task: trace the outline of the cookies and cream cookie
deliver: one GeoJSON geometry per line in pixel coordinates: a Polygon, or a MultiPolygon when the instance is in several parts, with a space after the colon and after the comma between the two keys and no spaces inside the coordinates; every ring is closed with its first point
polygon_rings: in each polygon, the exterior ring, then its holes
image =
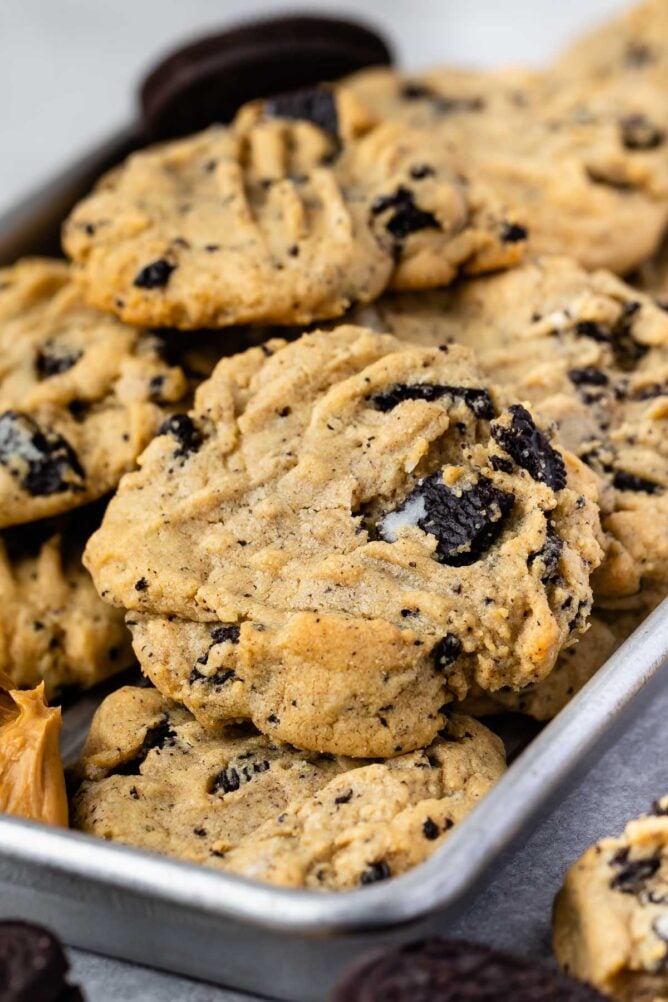
{"type": "Polygon", "coordinates": [[[554,950],[559,962],[566,970],[596,986],[618,1002],[660,1002],[668,996],[668,797],[656,802],[649,814],[629,822],[621,836],[603,839],[590,848],[569,870],[555,903],[553,935],[554,950]]]}
{"type": "Polygon", "coordinates": [[[389,329],[402,339],[427,345],[459,343],[471,346],[488,377],[518,398],[532,402],[542,416],[553,422],[558,439],[593,469],[605,486],[601,496],[602,522],[610,538],[605,562],[593,577],[597,603],[610,607],[653,607],[668,590],[668,314],[650,298],[607,272],[586,272],[570,259],[545,257],[533,260],[502,275],[485,277],[458,285],[455,289],[418,296],[385,297],[359,314],[359,320],[382,330],[389,329]]]}
{"type": "Polygon", "coordinates": [[[474,682],[488,690],[529,685],[548,675],[560,651],[583,630],[591,604],[590,576],[600,559],[596,479],[577,459],[555,447],[524,405],[507,402],[480,373],[468,349],[411,347],[395,338],[352,326],[306,335],[289,345],[278,340],[222,361],[198,391],[193,412],[176,417],[141,457],[140,470],[125,478],[86,550],[86,563],[103,598],[126,608],[142,667],[169,696],[184,701],[203,721],[250,718],[260,730],[304,748],[363,756],[392,756],[429,743],[440,728],[442,704],[474,682]]]}
{"type": "Polygon", "coordinates": [[[139,452],[145,447],[173,405],[185,398],[189,387],[181,367],[168,365],[160,356],[161,341],[85,305],[72,282],[70,270],[64,262],[45,259],[27,259],[0,271],[0,527],[10,526],[65,512],[112,491],[123,473],[132,468],[139,452]]]}
{"type": "Polygon", "coordinates": [[[508,237],[517,217],[488,187],[465,175],[465,164],[445,150],[433,150],[429,133],[388,122],[372,128],[363,110],[346,110],[351,96],[322,91],[309,101],[302,94],[249,107],[232,127],[214,127],[192,137],[139,151],[101,180],[94,192],[77,206],[64,227],[64,246],[73,261],[86,300],[133,323],[183,328],[224,327],[239,323],[301,324],[340,315],[354,303],[375,299],[386,287],[427,288],[450,282],[461,272],[485,271],[514,263],[521,257],[524,238],[508,237]]]}
{"type": "Polygon", "coordinates": [[[444,721],[442,731],[428,748],[384,762],[369,763],[303,751],[259,734],[251,726],[203,729],[184,708],[163,698],[156,690],[125,687],[108,697],[97,712],[75,773],[80,784],[72,805],[73,826],[91,833],[283,885],[338,889],[364,885],[397,875],[429,856],[505,770],[503,747],[499,739],[478,722],[456,714],[444,721]]]}

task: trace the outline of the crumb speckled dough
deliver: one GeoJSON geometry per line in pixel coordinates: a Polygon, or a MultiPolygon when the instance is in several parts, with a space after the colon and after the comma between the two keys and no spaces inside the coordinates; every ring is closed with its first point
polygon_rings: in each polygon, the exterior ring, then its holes
{"type": "Polygon", "coordinates": [[[668,314],[647,297],[607,272],[586,273],[566,258],[542,258],[501,275],[468,282],[451,291],[420,296],[387,297],[360,313],[360,320],[408,340],[432,345],[458,341],[474,349],[483,369],[508,392],[532,402],[543,416],[555,422],[559,440],[589,464],[606,485],[601,498],[603,525],[610,537],[606,560],[593,579],[597,603],[610,607],[638,606],[653,607],[668,590],[668,314]]]}
{"type": "Polygon", "coordinates": [[[164,407],[182,400],[188,388],[182,369],[168,365],[160,358],[159,341],[84,305],[70,278],[70,270],[62,261],[30,258],[0,271],[0,528],[64,512],[112,491],[123,473],[130,468],[165,416],[164,407]]]}
{"type": "Polygon", "coordinates": [[[661,308],[668,312],[668,237],[664,242],[656,255],[645,263],[632,277],[633,284],[655,299],[661,308]]]}
{"type": "Polygon", "coordinates": [[[668,25],[665,0],[650,0],[623,22],[603,31],[593,46],[588,39],[546,72],[511,71],[479,72],[446,68],[407,77],[388,69],[366,70],[346,80],[344,86],[382,119],[397,120],[411,127],[425,127],[450,148],[466,150],[469,175],[490,184],[503,198],[524,208],[532,249],[540,253],[570,253],[588,268],[605,267],[622,274],[641,264],[657,249],[668,220],[668,25]]]}
{"type": "Polygon", "coordinates": [[[428,744],[439,728],[441,706],[452,693],[462,696],[472,680],[490,690],[536,682],[549,673],[562,646],[573,641],[584,625],[591,603],[589,576],[600,558],[596,479],[576,458],[554,449],[522,405],[506,405],[481,377],[467,348],[420,348],[354,326],[306,335],[290,345],[278,340],[220,362],[211,379],[199,388],[193,413],[173,420],[172,433],[157,437],[141,458],[141,471],[126,476],[84,558],[102,597],[126,608],[142,667],[167,694],[184,702],[204,721],[250,716],[260,730],[307,748],[364,756],[388,756],[428,744]],[[154,628],[135,612],[166,619],[154,628]]]}
{"type": "MultiPolygon", "coordinates": [[[[300,109],[280,109],[287,117],[273,117],[261,111],[266,105],[252,105],[233,127],[215,127],[190,138],[141,151],[101,181],[96,190],[75,209],[64,229],[64,247],[77,264],[77,272],[86,300],[133,323],[190,328],[264,322],[292,324],[341,315],[353,302],[374,300],[385,287],[425,288],[449,283],[460,271],[477,272],[513,264],[522,256],[523,244],[514,217],[487,189],[463,175],[464,166],[445,150],[433,156],[429,134],[388,122],[346,142],[308,120],[299,120],[300,109]]],[[[335,128],[337,113],[332,95],[329,99],[335,128]]]]}
{"type": "Polygon", "coordinates": [[[668,997],[668,797],[655,804],[651,813],[629,823],[621,837],[604,839],[589,849],[569,871],[555,903],[554,922],[554,950],[560,964],[568,971],[590,982],[620,1002],[664,1002],[668,997]]]}
{"type": "MultiPolygon", "coordinates": [[[[130,636],[124,624],[122,614],[102,601],[80,560],[86,535],[81,532],[81,515],[87,521],[86,510],[67,519],[14,528],[0,534],[0,669],[10,676],[16,688],[30,688],[44,680],[48,698],[68,687],[86,688],[133,663],[130,636]]],[[[88,530],[88,535],[97,523],[93,521],[88,530]]]]}
{"type": "Polygon", "coordinates": [[[295,886],[344,889],[397,875],[426,858],[442,843],[449,830],[469,812],[505,770],[502,742],[479,723],[462,716],[451,716],[429,748],[382,763],[368,763],[305,752],[273,741],[248,727],[205,730],[184,709],[160,696],[156,690],[125,688],[108,697],[96,715],[76,773],[82,783],[73,800],[73,826],[89,832],[268,881],[295,886]]]}
{"type": "Polygon", "coordinates": [[[579,640],[577,644],[562,651],[552,671],[543,681],[519,691],[504,689],[497,691],[493,695],[472,689],[470,695],[456,708],[461,712],[470,714],[476,717],[492,715],[507,710],[520,712],[541,721],[551,720],[590,679],[640,623],[644,617],[646,609],[639,613],[610,613],[607,617],[602,611],[593,611],[587,631],[579,640]]]}

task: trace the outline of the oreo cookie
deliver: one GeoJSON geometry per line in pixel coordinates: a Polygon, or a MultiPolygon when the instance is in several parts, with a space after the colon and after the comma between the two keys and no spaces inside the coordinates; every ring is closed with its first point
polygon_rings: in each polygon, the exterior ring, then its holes
{"type": "Polygon", "coordinates": [[[0,1002],[83,1002],[84,997],[78,988],[68,983],[66,979],[69,964],[59,940],[45,928],[22,921],[0,921],[0,1002]]]}
{"type": "Polygon", "coordinates": [[[169,54],[148,75],[141,86],[140,97],[143,129],[147,140],[175,138],[200,130],[215,122],[228,123],[241,105],[251,100],[309,87],[324,80],[334,80],[368,66],[392,64],[392,56],[386,41],[372,30],[358,23],[332,18],[309,16],[279,16],[256,21],[204,37],[169,54]]]}
{"type": "Polygon", "coordinates": [[[605,997],[594,989],[558,971],[519,957],[497,951],[483,944],[452,940],[432,939],[368,955],[350,969],[336,985],[329,997],[329,1002],[447,1002],[539,1002],[546,1000],[562,1002],[605,1002],[605,997]]]}

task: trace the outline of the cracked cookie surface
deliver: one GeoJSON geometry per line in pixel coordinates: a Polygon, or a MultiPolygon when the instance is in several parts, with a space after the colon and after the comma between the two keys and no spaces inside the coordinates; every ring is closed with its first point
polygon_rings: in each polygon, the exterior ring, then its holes
{"type": "Polygon", "coordinates": [[[71,272],[64,262],[45,259],[27,259],[0,272],[0,528],[65,512],[100,497],[114,488],[156,431],[168,408],[184,398],[189,387],[181,368],[166,364],[161,357],[159,340],[84,305],[71,280],[71,272]]]}
{"type": "Polygon", "coordinates": [[[554,950],[560,964],[568,971],[590,982],[619,1002],[661,1002],[668,994],[668,797],[655,803],[650,813],[630,822],[619,837],[605,838],[590,848],[570,869],[555,903],[553,934],[554,950]]]}
{"type": "Polygon", "coordinates": [[[156,690],[126,687],[109,696],[98,710],[75,773],[80,785],[72,804],[73,826],[91,833],[283,885],[341,889],[363,885],[398,874],[428,857],[501,775],[505,767],[503,745],[495,735],[470,718],[455,715],[443,722],[443,731],[427,749],[382,763],[369,763],[300,751],[242,726],[204,730],[184,708],[163,698],[156,690]]]}
{"type": "Polygon", "coordinates": [[[249,717],[262,731],[306,748],[362,756],[392,756],[428,744],[439,730],[443,704],[475,682],[488,690],[537,682],[551,670],[559,652],[583,629],[591,602],[589,577],[601,557],[595,478],[578,460],[554,447],[524,406],[506,403],[481,375],[466,348],[422,348],[357,327],[309,334],[290,344],[277,340],[220,362],[211,379],[198,389],[194,411],[176,418],[142,455],[139,471],[125,477],[85,555],[101,596],[126,608],[141,666],[164,693],[185,703],[204,724],[249,717]]]}
{"type": "MultiPolygon", "coordinates": [[[[461,271],[485,271],[515,263],[522,255],[523,241],[508,241],[504,234],[515,218],[485,186],[466,179],[463,164],[444,150],[433,158],[428,133],[387,122],[375,128],[363,120],[334,136],[321,115],[313,115],[314,103],[294,101],[289,107],[289,98],[250,105],[231,127],[216,127],[186,139],[138,152],[103,179],[93,193],[75,208],[64,229],[64,246],[77,265],[77,275],[87,300],[134,323],[185,328],[224,327],[239,323],[301,324],[342,314],[352,303],[373,300],[385,287],[422,288],[448,283],[461,271]]],[[[345,117],[330,94],[334,130],[345,117]]]]}

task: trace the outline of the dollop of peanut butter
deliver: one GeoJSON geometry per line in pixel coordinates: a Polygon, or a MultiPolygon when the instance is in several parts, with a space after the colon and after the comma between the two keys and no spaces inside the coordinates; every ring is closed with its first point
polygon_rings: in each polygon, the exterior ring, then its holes
{"type": "Polygon", "coordinates": [[[59,747],[61,720],[61,709],[49,707],[45,699],[43,682],[33,690],[21,691],[13,689],[11,680],[0,671],[0,812],[66,827],[68,823],[68,809],[63,769],[59,747]]]}

